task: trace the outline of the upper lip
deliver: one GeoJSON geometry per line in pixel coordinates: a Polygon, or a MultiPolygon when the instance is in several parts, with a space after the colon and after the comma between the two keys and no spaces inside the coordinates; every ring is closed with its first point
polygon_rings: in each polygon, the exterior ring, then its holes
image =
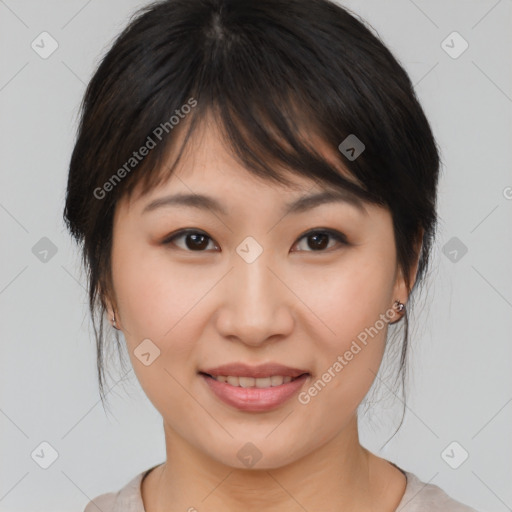
{"type": "Polygon", "coordinates": [[[303,374],[308,373],[307,370],[285,366],[277,363],[270,363],[254,366],[249,365],[242,363],[230,363],[211,368],[200,370],[200,373],[205,373],[212,376],[227,376],[250,377],[257,378],[273,376],[289,376],[293,378],[297,377],[303,374]]]}

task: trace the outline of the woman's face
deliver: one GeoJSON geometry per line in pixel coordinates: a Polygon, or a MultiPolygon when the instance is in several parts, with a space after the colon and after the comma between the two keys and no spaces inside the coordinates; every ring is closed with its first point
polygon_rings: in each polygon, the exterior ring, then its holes
{"type": "Polygon", "coordinates": [[[163,418],[167,434],[223,464],[244,469],[257,460],[258,468],[273,468],[288,464],[335,440],[355,419],[356,409],[371,386],[382,360],[388,321],[397,321],[398,315],[392,316],[393,301],[407,299],[405,284],[397,268],[391,215],[386,209],[365,203],[360,207],[342,200],[319,203],[312,201],[287,212],[288,206],[301,198],[328,190],[304,178],[294,177],[295,188],[287,187],[254,177],[229,155],[213,129],[206,129],[183,156],[178,168],[167,182],[143,196],[121,200],[115,212],[112,256],[113,280],[117,326],[123,330],[133,367],[141,386],[163,418]],[[229,382],[219,382],[199,373],[228,364],[253,366],[279,364],[308,374],[288,383],[279,379],[288,369],[263,369],[257,382],[233,377],[251,374],[246,368],[220,369],[218,375],[231,375],[229,382]],[[164,199],[179,194],[207,195],[211,202],[170,203],[164,199]]]}

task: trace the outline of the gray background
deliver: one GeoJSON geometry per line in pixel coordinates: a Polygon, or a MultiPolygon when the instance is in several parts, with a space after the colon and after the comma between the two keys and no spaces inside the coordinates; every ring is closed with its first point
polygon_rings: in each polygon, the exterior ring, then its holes
{"type": "MultiPolygon", "coordinates": [[[[0,1],[0,180],[1,265],[0,270],[1,387],[0,408],[0,511],[82,510],[90,498],[119,488],[139,472],[164,460],[165,451],[161,418],[141,390],[132,370],[122,382],[114,371],[108,395],[112,413],[106,414],[99,400],[96,377],[94,341],[86,307],[85,280],[79,265],[79,255],[61,220],[68,164],[75,134],[78,107],[87,82],[100,57],[135,9],[147,3],[133,0],[0,1]],[[45,60],[30,45],[46,30],[60,46],[45,60]],[[59,456],[46,470],[39,465],[51,462],[51,448],[40,444],[47,441],[59,456]],[[49,239],[58,252],[45,254],[40,252],[49,239]]],[[[511,227],[512,199],[511,147],[512,125],[512,1],[371,0],[343,2],[372,25],[409,72],[441,148],[443,161],[439,206],[440,224],[428,292],[413,317],[411,372],[405,422],[400,432],[387,443],[401,409],[400,399],[382,401],[363,417],[361,440],[370,449],[482,511],[512,511],[512,428],[511,341],[512,315],[511,227]],[[457,59],[447,54],[441,43],[456,30],[470,45],[457,59]],[[451,442],[460,443],[447,455],[453,466],[465,449],[470,457],[455,470],[441,456],[451,442]]],[[[452,52],[462,49],[460,40],[448,41],[452,52]]]]}

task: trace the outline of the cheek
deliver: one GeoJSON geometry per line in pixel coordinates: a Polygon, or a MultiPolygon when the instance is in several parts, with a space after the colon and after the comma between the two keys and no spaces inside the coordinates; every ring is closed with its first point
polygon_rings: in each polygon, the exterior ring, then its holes
{"type": "Polygon", "coordinates": [[[113,251],[113,277],[121,320],[131,363],[142,388],[153,405],[166,417],[187,416],[190,399],[181,385],[185,380],[183,373],[189,369],[193,357],[194,343],[190,342],[200,337],[201,322],[195,313],[201,310],[194,307],[207,292],[217,278],[201,279],[193,268],[181,269],[178,273],[159,251],[135,250],[129,252],[113,251]],[[143,352],[149,352],[149,364],[144,364],[143,352]]]}
{"type": "Polygon", "coordinates": [[[179,271],[165,259],[165,252],[154,251],[132,250],[129,254],[116,258],[113,274],[123,331],[129,355],[135,374],[146,394],[157,410],[164,411],[171,402],[178,408],[182,402],[188,403],[182,387],[178,384],[189,378],[186,374],[194,360],[195,340],[200,339],[204,321],[201,317],[201,300],[207,295],[208,291],[218,279],[218,275],[203,276],[196,266],[182,267],[179,271]],[[150,339],[152,343],[145,342],[157,356],[147,367],[140,358],[143,351],[141,341],[150,339]]]}
{"type": "Polygon", "coordinates": [[[351,413],[355,410],[370,388],[381,363],[387,335],[387,324],[385,314],[389,309],[394,280],[393,259],[364,257],[360,254],[351,259],[347,259],[339,269],[329,273],[329,279],[324,279],[320,286],[315,286],[308,280],[304,285],[303,295],[311,300],[312,310],[321,321],[316,329],[317,335],[311,333],[311,339],[315,341],[318,366],[316,380],[311,383],[312,387],[304,398],[304,404],[309,399],[319,407],[351,413]],[[318,395],[324,396],[319,401],[313,398],[318,395]]]}
{"type": "Polygon", "coordinates": [[[394,271],[391,257],[373,257],[369,251],[352,251],[338,266],[334,266],[326,271],[321,269],[313,273],[304,274],[297,295],[302,296],[318,321],[318,330],[323,330],[322,343],[333,350],[340,350],[361,332],[373,325],[391,306],[390,300],[394,283],[394,271]]]}
{"type": "Polygon", "coordinates": [[[128,335],[151,338],[158,340],[172,336],[172,330],[179,325],[180,330],[182,326],[181,322],[198,301],[207,293],[211,279],[201,280],[200,273],[192,266],[177,268],[169,263],[165,256],[165,251],[158,251],[152,250],[133,250],[128,254],[116,258],[117,251],[113,251],[113,276],[123,327],[127,331],[128,335]]]}

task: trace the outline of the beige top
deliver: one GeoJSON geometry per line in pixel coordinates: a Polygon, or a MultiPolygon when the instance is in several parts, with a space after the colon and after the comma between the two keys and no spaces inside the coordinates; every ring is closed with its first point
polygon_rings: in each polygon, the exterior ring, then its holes
{"type": "MultiPolygon", "coordinates": [[[[476,510],[451,498],[438,486],[420,481],[414,474],[398,468],[405,474],[407,481],[405,492],[395,512],[432,512],[436,511],[449,512],[477,512],[476,510]]],[[[143,477],[159,464],[137,475],[123,487],[119,491],[103,494],[97,497],[86,506],[84,512],[145,512],[141,494],[141,484],[143,477]]]]}

